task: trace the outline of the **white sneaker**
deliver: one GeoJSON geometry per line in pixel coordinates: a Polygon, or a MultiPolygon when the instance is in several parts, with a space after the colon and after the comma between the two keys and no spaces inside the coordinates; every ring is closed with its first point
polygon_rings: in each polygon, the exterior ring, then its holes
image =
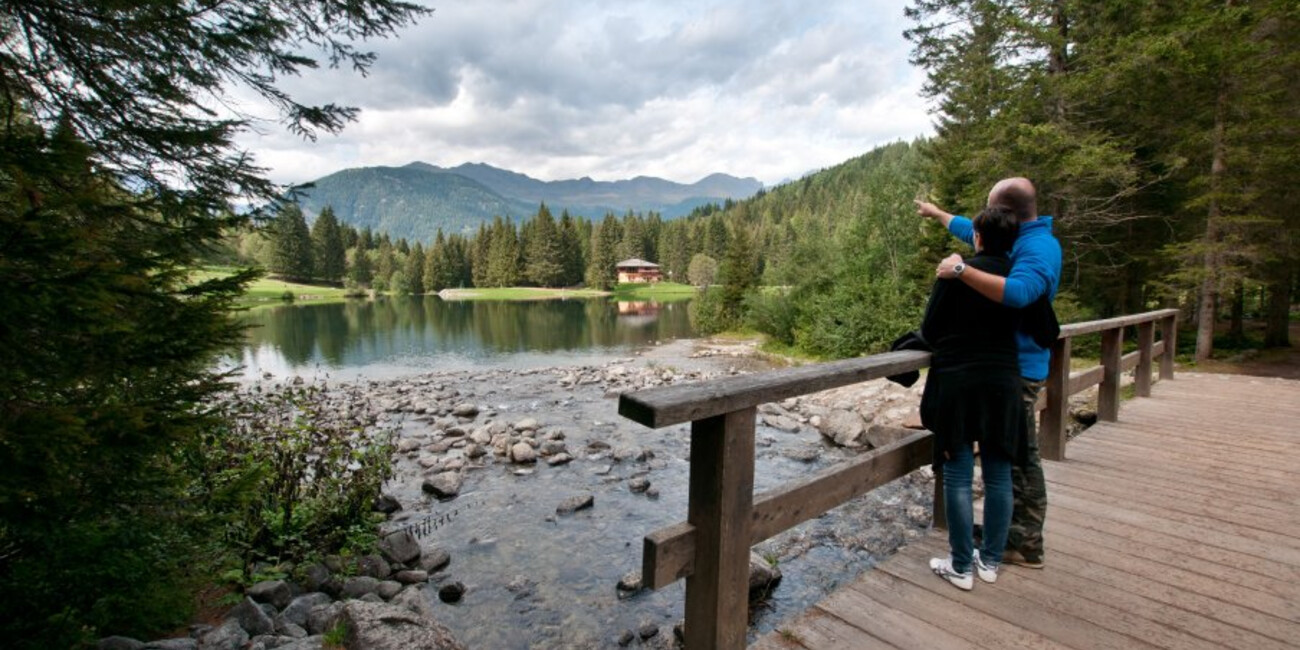
{"type": "Polygon", "coordinates": [[[973,565],[975,568],[975,572],[981,580],[987,583],[995,583],[997,579],[1000,565],[991,565],[984,563],[980,557],[978,549],[973,552],[973,565]]]}
{"type": "Polygon", "coordinates": [[[953,568],[950,557],[948,558],[932,558],[929,563],[930,567],[935,574],[946,580],[953,585],[962,590],[969,591],[973,589],[974,579],[971,572],[959,573],[953,568]]]}

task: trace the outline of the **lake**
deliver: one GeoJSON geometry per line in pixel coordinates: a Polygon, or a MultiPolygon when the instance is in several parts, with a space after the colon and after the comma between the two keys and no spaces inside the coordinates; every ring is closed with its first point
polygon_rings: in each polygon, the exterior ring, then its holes
{"type": "Polygon", "coordinates": [[[437,370],[453,370],[480,367],[536,367],[597,361],[661,341],[693,337],[687,302],[619,302],[607,298],[528,301],[445,301],[435,296],[402,296],[324,304],[300,304],[260,308],[247,312],[245,319],[251,326],[244,347],[225,364],[243,366],[239,374],[248,379],[270,376],[334,377],[339,379],[388,378],[437,370]]]}

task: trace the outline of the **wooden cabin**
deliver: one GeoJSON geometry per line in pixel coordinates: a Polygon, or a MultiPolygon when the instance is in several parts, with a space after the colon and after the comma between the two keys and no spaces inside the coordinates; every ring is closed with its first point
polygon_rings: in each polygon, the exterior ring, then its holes
{"type": "Polygon", "coordinates": [[[659,265],[639,258],[633,258],[619,262],[616,266],[618,283],[653,283],[658,282],[662,279],[659,265]]]}

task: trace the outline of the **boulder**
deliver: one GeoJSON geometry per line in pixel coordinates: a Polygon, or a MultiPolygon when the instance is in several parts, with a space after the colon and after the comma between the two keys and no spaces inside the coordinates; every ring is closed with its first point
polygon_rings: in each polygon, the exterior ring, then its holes
{"type": "Polygon", "coordinates": [[[844,410],[833,410],[820,420],[819,428],[822,435],[828,438],[838,445],[848,447],[856,447],[862,444],[861,439],[866,429],[866,425],[863,419],[855,412],[844,410]]]}
{"type": "Polygon", "coordinates": [[[787,432],[797,432],[801,427],[798,421],[791,417],[784,415],[764,415],[762,418],[763,423],[770,427],[787,432]]]}
{"type": "MultiPolygon", "coordinates": [[[[271,617],[249,597],[247,597],[227,613],[227,623],[233,621],[246,633],[240,644],[247,641],[250,635],[254,636],[272,633],[275,627],[271,617]]],[[[224,624],[214,632],[227,626],[224,624]]]]}
{"type": "Polygon", "coordinates": [[[455,639],[449,630],[432,619],[415,613],[397,605],[348,602],[333,621],[346,630],[343,645],[349,650],[464,650],[464,646],[455,639]]]}
{"type": "Polygon", "coordinates": [[[421,549],[418,541],[408,528],[387,534],[378,544],[378,550],[388,561],[403,564],[408,564],[420,557],[421,549]]]}
{"type": "Polygon", "coordinates": [[[296,598],[285,608],[280,613],[278,617],[288,623],[305,628],[309,615],[315,608],[327,605],[333,601],[326,593],[315,592],[302,595],[296,598]]]}
{"type": "Polygon", "coordinates": [[[380,583],[376,592],[379,597],[386,601],[390,600],[403,590],[404,585],[394,580],[388,580],[380,583]]]}
{"type": "Polygon", "coordinates": [[[539,427],[539,423],[535,418],[527,417],[520,420],[514,424],[514,429],[518,431],[536,431],[539,427]]]}
{"type": "Polygon", "coordinates": [[[642,493],[649,489],[651,483],[646,477],[636,477],[628,480],[628,488],[633,493],[642,493]]]}
{"type": "Polygon", "coordinates": [[[577,511],[590,508],[594,506],[594,495],[589,494],[571,497],[560,503],[556,509],[557,514],[566,515],[571,514],[577,511]]]}
{"type": "Polygon", "coordinates": [[[320,635],[329,630],[331,622],[342,608],[344,603],[340,601],[321,606],[314,609],[309,613],[306,628],[310,635],[320,635]]]}
{"type": "Polygon", "coordinates": [[[309,592],[320,592],[325,590],[325,586],[330,582],[332,575],[329,569],[323,564],[318,563],[308,566],[304,573],[304,579],[302,584],[305,590],[309,592]]]}
{"type": "Polygon", "coordinates": [[[354,576],[349,578],[344,582],[342,594],[346,598],[350,599],[359,598],[369,593],[373,593],[379,588],[380,580],[369,576],[354,576]]]}
{"type": "MultiPolygon", "coordinates": [[[[228,618],[224,623],[205,634],[199,639],[198,648],[202,650],[240,650],[249,641],[250,635],[235,618],[228,618]]],[[[274,628],[269,628],[260,634],[270,632],[274,628]]],[[[252,604],[247,599],[245,602],[252,604]]],[[[265,623],[270,623],[268,618],[265,623]]],[[[253,608],[257,609],[254,604],[253,608]]]]}
{"type": "Polygon", "coordinates": [[[259,582],[250,587],[246,593],[254,602],[271,604],[278,610],[287,606],[293,597],[292,589],[287,582],[280,580],[272,580],[259,582]]]}
{"type": "Polygon", "coordinates": [[[359,575],[371,577],[382,580],[385,579],[391,575],[391,568],[389,563],[379,554],[371,554],[357,558],[355,566],[359,575]]]}
{"type": "Polygon", "coordinates": [[[537,455],[533,447],[525,442],[519,442],[510,447],[510,457],[513,462],[523,464],[536,462],[537,455]]]}
{"type": "Polygon", "coordinates": [[[455,603],[460,601],[466,591],[465,585],[458,581],[452,581],[441,586],[438,593],[439,599],[446,603],[455,603]]]}
{"type": "Polygon", "coordinates": [[[872,424],[867,429],[862,439],[874,449],[886,446],[901,440],[917,432],[906,428],[877,424],[872,424]]]}
{"type": "Polygon", "coordinates": [[[449,565],[451,558],[450,554],[444,549],[438,547],[434,547],[423,554],[418,565],[419,569],[431,574],[439,571],[449,565]]]}
{"type": "Polygon", "coordinates": [[[449,499],[457,497],[463,485],[462,475],[456,471],[446,471],[425,479],[422,485],[423,491],[430,494],[439,499],[449,499]]]}
{"type": "Polygon", "coordinates": [[[549,457],[548,457],[546,461],[549,466],[561,466],[570,463],[573,459],[573,457],[567,453],[562,452],[549,457]]]}
{"type": "Polygon", "coordinates": [[[428,573],[423,570],[404,570],[396,573],[393,579],[402,584],[407,585],[423,583],[428,581],[428,573]]]}
{"type": "Polygon", "coordinates": [[[141,650],[198,650],[199,644],[196,639],[188,638],[176,638],[153,641],[145,644],[141,650]]]}
{"type": "Polygon", "coordinates": [[[433,614],[433,605],[428,594],[421,584],[408,587],[391,600],[391,604],[402,607],[418,615],[431,618],[433,614]]]}
{"type": "Polygon", "coordinates": [[[474,418],[479,412],[479,407],[470,403],[461,403],[452,408],[452,415],[465,418],[474,418]]]}
{"type": "Polygon", "coordinates": [[[293,640],[283,645],[276,646],[274,650],[321,650],[324,646],[324,638],[320,635],[293,640]]]}
{"type": "Polygon", "coordinates": [[[749,566],[749,591],[751,599],[768,593],[778,586],[783,576],[779,568],[765,559],[757,553],[751,551],[749,566]]]}

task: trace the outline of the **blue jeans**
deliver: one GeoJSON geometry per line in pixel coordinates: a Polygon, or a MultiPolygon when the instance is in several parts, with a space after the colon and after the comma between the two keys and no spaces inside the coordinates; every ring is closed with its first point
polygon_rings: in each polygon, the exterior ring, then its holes
{"type": "MultiPolygon", "coordinates": [[[[972,490],[974,459],[972,447],[968,443],[943,462],[944,498],[953,568],[962,573],[970,571],[973,551],[973,515],[972,490]]],[[[1011,521],[1013,508],[1011,478],[1012,462],[1002,452],[991,445],[989,449],[980,451],[985,490],[983,533],[980,555],[985,564],[995,566],[1001,563],[1011,521]]]]}

